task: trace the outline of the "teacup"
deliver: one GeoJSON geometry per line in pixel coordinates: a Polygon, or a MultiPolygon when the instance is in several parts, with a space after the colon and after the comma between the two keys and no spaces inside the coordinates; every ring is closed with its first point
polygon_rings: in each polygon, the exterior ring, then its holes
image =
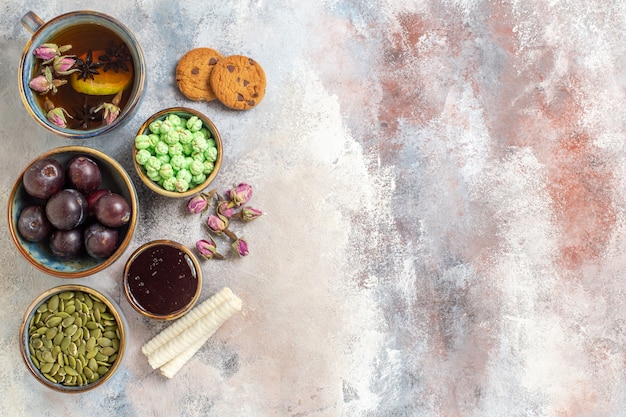
{"type": "Polygon", "coordinates": [[[95,11],[78,11],[62,14],[46,22],[30,10],[20,21],[33,35],[24,48],[19,67],[19,88],[23,103],[31,116],[43,127],[60,136],[73,139],[88,138],[107,133],[119,126],[134,112],[143,93],[146,75],[144,56],[138,43],[132,32],[114,18],[95,11]],[[76,64],[70,68],[62,68],[63,62],[58,62],[59,71],[68,70],[73,74],[56,73],[55,61],[46,59],[56,51],[57,56],[74,59],[81,64],[79,71],[76,64]],[[47,55],[39,51],[36,56],[35,50],[43,45],[49,50],[47,55]],[[35,77],[43,83],[30,84],[35,77]],[[52,81],[46,79],[45,67],[52,81]],[[119,108],[119,113],[115,118],[115,107],[119,108]],[[118,76],[117,72],[126,73],[118,76]]]}

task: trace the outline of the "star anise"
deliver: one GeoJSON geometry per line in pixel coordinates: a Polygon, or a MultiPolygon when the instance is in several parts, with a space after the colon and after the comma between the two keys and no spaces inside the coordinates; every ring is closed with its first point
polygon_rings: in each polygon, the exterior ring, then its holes
{"type": "Polygon", "coordinates": [[[79,59],[81,58],[76,58],[75,66],[79,69],[78,76],[78,80],[83,79],[85,80],[90,79],[94,79],[94,75],[98,75],[100,73],[96,70],[101,67],[101,63],[96,61],[96,62],[93,61],[92,52],[90,49],[87,53],[85,60],[79,59]]]}
{"type": "Polygon", "coordinates": [[[98,112],[96,112],[96,106],[90,106],[87,101],[86,95],[83,104],[81,108],[75,107],[74,109],[75,113],[74,118],[74,122],[72,128],[77,129],[88,129],[91,122],[96,122],[102,120],[102,115],[98,112]]]}
{"type": "Polygon", "coordinates": [[[117,73],[122,70],[128,73],[129,69],[125,63],[131,60],[130,55],[124,42],[116,46],[115,42],[111,41],[105,50],[105,54],[98,57],[99,61],[104,64],[103,71],[106,72],[110,69],[117,73]]]}

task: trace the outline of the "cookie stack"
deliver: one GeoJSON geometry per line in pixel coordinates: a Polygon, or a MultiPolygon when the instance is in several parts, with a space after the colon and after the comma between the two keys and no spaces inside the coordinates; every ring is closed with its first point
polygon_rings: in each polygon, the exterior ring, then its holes
{"type": "Polygon", "coordinates": [[[241,55],[222,56],[217,50],[202,47],[190,50],[179,60],[176,69],[176,79],[177,85],[182,94],[190,100],[199,101],[209,101],[218,100],[226,107],[237,110],[246,110],[255,107],[264,97],[266,85],[266,78],[263,68],[254,59],[241,55]]]}

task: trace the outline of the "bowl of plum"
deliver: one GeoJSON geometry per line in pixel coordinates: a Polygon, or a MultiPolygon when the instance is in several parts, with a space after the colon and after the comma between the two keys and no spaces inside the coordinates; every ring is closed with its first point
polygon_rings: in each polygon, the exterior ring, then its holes
{"type": "Polygon", "coordinates": [[[11,237],[21,255],[36,268],[50,275],[62,278],[81,278],[101,271],[118,259],[128,246],[135,230],[138,212],[138,201],[135,188],[127,172],[117,161],[100,151],[84,146],[65,146],[50,150],[31,161],[18,177],[11,191],[8,204],[8,220],[11,237]]]}

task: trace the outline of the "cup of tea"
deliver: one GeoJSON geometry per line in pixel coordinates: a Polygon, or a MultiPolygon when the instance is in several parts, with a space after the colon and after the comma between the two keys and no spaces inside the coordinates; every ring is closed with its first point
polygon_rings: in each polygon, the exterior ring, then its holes
{"type": "Polygon", "coordinates": [[[124,123],[135,110],[141,98],[145,86],[146,71],[143,53],[133,33],[116,19],[96,11],[76,11],[60,15],[46,22],[30,10],[22,17],[21,24],[33,34],[24,49],[19,66],[19,89],[22,100],[29,114],[44,128],[62,137],[73,139],[84,139],[107,133],[124,123]]]}

